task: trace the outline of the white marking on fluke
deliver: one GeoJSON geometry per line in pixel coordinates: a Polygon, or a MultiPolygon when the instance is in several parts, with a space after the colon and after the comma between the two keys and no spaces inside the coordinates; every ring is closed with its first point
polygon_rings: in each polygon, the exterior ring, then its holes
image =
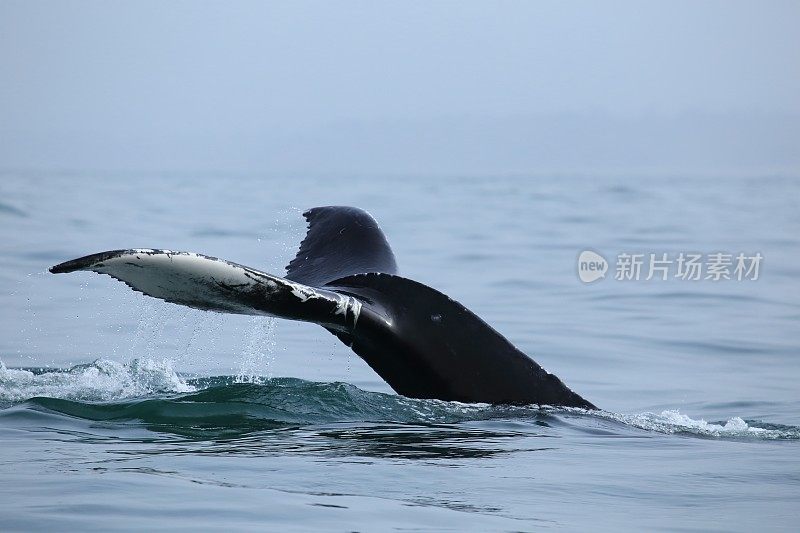
{"type": "Polygon", "coordinates": [[[294,295],[302,301],[300,302],[306,302],[310,298],[314,296],[313,294],[306,291],[294,285],[291,291],[293,295],[294,295]]]}
{"type": "Polygon", "coordinates": [[[362,305],[360,301],[356,299],[351,297],[352,305],[351,307],[354,319],[353,324],[353,330],[355,330],[358,320],[360,316],[362,305]]]}

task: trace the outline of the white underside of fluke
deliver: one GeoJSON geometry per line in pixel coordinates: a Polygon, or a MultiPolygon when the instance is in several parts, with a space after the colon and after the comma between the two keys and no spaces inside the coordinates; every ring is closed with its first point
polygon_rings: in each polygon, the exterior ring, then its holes
{"type": "Polygon", "coordinates": [[[231,262],[197,253],[149,249],[131,249],[113,253],[97,254],[97,260],[92,261],[93,256],[87,257],[86,264],[77,265],[69,270],[86,270],[109,275],[125,283],[133,289],[147,295],[173,303],[201,309],[226,313],[277,316],[282,316],[281,309],[270,306],[270,301],[280,297],[285,306],[287,300],[302,304],[319,299],[331,303],[332,315],[343,315],[334,322],[346,321],[349,313],[351,321],[357,321],[362,304],[354,298],[330,291],[318,289],[231,262]]]}
{"type": "Polygon", "coordinates": [[[109,275],[124,282],[134,289],[150,296],[176,303],[211,310],[244,313],[253,310],[233,296],[248,293],[257,290],[267,293],[277,290],[277,283],[265,275],[228,262],[194,253],[163,250],[135,249],[116,257],[98,262],[83,269],[109,275]]]}

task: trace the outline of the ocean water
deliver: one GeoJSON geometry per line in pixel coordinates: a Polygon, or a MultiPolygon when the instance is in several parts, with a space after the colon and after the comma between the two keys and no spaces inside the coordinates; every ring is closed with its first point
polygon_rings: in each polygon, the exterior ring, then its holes
{"type": "Polygon", "coordinates": [[[516,531],[543,530],[796,531],[800,513],[800,181],[783,177],[499,176],[436,178],[393,176],[351,178],[338,176],[170,175],[3,172],[0,183],[0,530],[130,530],[134,529],[516,531]],[[151,247],[203,252],[280,275],[304,234],[303,209],[332,204],[357,205],[370,211],[383,226],[404,276],[429,284],[465,304],[601,410],[475,405],[409,399],[396,395],[362,361],[323,329],[310,324],[199,312],[150,299],[109,278],[90,273],[54,276],[45,269],[63,260],[112,248],[151,247]],[[667,254],[672,259],[681,253],[763,255],[757,280],[646,280],[615,280],[618,254],[667,254]],[[584,249],[599,253],[610,262],[605,278],[586,285],[578,279],[577,257],[584,249]]]}

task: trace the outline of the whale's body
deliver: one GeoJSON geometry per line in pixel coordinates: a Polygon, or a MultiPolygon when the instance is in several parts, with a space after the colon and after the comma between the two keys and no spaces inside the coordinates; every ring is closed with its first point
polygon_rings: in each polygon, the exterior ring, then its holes
{"type": "Polygon", "coordinates": [[[464,306],[432,288],[399,275],[393,253],[375,220],[363,210],[349,207],[319,207],[304,213],[310,227],[297,255],[287,267],[287,276],[279,277],[235,263],[200,254],[151,249],[127,249],[94,254],[62,263],[49,269],[54,273],[89,270],[112,276],[144,294],[189,307],[216,312],[271,316],[316,323],[326,328],[359,355],[399,394],[416,398],[433,398],[450,401],[519,404],[540,404],[594,408],[592,404],[567,387],[464,306]]]}

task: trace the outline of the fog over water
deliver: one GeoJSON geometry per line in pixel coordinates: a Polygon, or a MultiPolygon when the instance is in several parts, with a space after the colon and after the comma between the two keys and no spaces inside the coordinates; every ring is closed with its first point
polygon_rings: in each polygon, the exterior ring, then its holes
{"type": "Polygon", "coordinates": [[[797,142],[800,137],[800,71],[798,67],[800,6],[795,2],[573,2],[403,2],[50,2],[6,0],[0,6],[0,165],[13,168],[147,170],[433,174],[528,173],[532,171],[617,172],[621,170],[715,174],[791,171],[800,167],[797,142]]]}

